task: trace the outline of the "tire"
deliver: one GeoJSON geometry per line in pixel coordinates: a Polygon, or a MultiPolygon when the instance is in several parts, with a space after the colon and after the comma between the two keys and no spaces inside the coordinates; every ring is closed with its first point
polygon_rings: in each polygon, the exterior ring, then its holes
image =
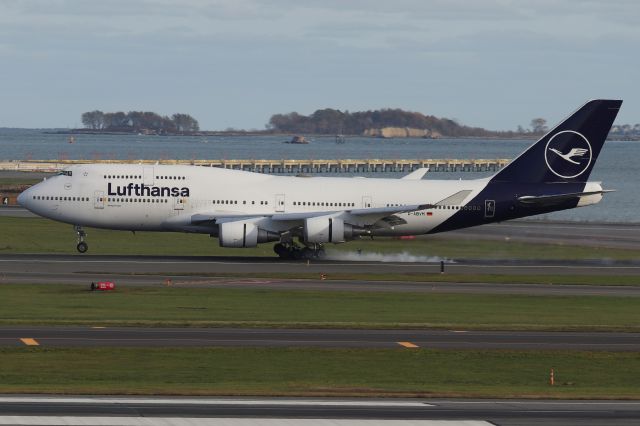
{"type": "Polygon", "coordinates": [[[315,257],[314,254],[314,250],[311,249],[307,247],[303,247],[300,252],[302,260],[303,259],[312,259],[315,257]]]}
{"type": "Polygon", "coordinates": [[[281,258],[284,259],[288,258],[289,254],[289,252],[286,247],[286,246],[280,243],[278,243],[274,245],[273,249],[276,254],[281,258]]]}
{"type": "Polygon", "coordinates": [[[78,252],[83,253],[87,252],[88,248],[88,244],[84,242],[79,242],[76,247],[78,252]]]}
{"type": "Polygon", "coordinates": [[[303,251],[299,249],[292,249],[290,253],[290,259],[296,260],[300,260],[303,259],[303,251]]]}

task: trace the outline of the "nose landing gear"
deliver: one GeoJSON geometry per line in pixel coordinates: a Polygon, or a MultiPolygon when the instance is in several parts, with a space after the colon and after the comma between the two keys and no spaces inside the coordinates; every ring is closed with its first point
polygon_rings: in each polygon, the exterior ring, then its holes
{"type": "Polygon", "coordinates": [[[78,240],[78,242],[76,247],[78,252],[83,253],[87,252],[88,248],[88,245],[84,240],[87,234],[86,233],[82,228],[81,226],[77,225],[73,227],[76,232],[78,240]]]}

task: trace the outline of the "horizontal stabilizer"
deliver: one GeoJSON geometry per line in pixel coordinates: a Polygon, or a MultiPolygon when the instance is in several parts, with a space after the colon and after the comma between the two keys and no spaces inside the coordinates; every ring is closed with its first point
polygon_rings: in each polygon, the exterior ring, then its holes
{"type": "Polygon", "coordinates": [[[535,205],[545,205],[554,204],[565,201],[579,198],[594,195],[601,195],[609,192],[613,192],[616,190],[600,190],[594,191],[572,193],[558,194],[554,195],[532,196],[522,196],[517,199],[522,204],[535,205]]]}

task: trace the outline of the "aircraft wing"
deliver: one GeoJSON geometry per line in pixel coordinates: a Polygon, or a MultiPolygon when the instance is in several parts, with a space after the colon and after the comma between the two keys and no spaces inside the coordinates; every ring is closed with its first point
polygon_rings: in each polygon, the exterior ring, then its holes
{"type": "Polygon", "coordinates": [[[299,221],[315,217],[344,214],[359,217],[362,219],[369,219],[372,224],[377,221],[394,215],[400,213],[427,209],[434,206],[431,204],[417,204],[413,205],[407,205],[387,207],[381,207],[349,209],[330,211],[325,211],[286,213],[275,213],[248,215],[246,213],[232,214],[225,212],[218,213],[216,212],[195,214],[191,216],[191,223],[201,225],[211,224],[212,225],[229,222],[262,218],[267,218],[273,221],[285,222],[290,221],[299,221]]]}
{"type": "Polygon", "coordinates": [[[432,205],[428,204],[416,205],[408,205],[389,207],[378,207],[342,210],[338,210],[331,212],[324,211],[314,212],[284,213],[276,213],[271,216],[272,220],[280,221],[301,220],[314,217],[340,213],[344,212],[354,216],[370,216],[368,215],[384,217],[388,215],[426,209],[431,207],[432,205]]]}

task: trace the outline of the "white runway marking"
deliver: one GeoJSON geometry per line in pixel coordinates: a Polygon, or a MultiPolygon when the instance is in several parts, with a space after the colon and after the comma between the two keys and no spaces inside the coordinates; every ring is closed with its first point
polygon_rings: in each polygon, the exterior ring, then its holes
{"type": "Polygon", "coordinates": [[[168,418],[152,417],[148,418],[142,417],[82,417],[62,416],[58,417],[48,416],[0,416],[0,425],[18,425],[89,426],[213,426],[322,426],[371,426],[375,425],[392,426],[488,426],[492,424],[484,421],[462,420],[354,420],[330,419],[303,419],[295,418],[291,419],[229,418],[168,418]]]}
{"type": "Polygon", "coordinates": [[[97,397],[0,397],[0,403],[36,403],[59,404],[92,404],[96,403],[109,404],[178,404],[201,405],[256,405],[285,406],[298,405],[302,406],[353,407],[432,407],[433,405],[421,402],[403,401],[369,401],[319,400],[279,399],[253,399],[189,398],[180,399],[162,398],[119,398],[97,397]]]}

